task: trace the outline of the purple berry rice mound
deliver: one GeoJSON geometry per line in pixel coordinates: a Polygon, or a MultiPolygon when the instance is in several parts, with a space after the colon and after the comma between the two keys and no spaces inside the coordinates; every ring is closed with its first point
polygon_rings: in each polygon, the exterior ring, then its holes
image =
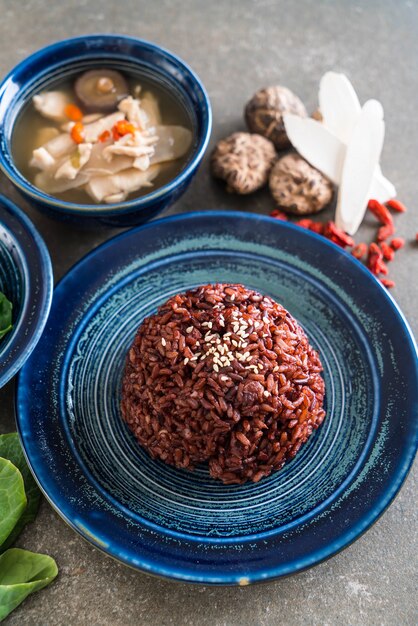
{"type": "Polygon", "coordinates": [[[293,458],[301,446],[326,417],[323,407],[324,383],[321,374],[322,368],[318,353],[312,348],[304,331],[286,309],[268,297],[238,284],[217,284],[199,287],[171,298],[141,324],[128,354],[123,381],[121,409],[123,417],[136,438],[152,457],[180,468],[192,470],[197,463],[208,462],[210,475],[226,484],[255,482],[281,468],[287,460],[293,458]]]}

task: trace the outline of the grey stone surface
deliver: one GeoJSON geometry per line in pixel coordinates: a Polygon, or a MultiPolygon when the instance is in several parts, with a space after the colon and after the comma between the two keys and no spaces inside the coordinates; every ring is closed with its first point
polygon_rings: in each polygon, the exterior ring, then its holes
{"type": "MultiPolygon", "coordinates": [[[[400,196],[410,208],[408,215],[398,217],[399,233],[410,240],[390,271],[398,286],[393,292],[415,332],[418,328],[417,302],[418,246],[411,241],[418,230],[417,181],[418,7],[417,1],[375,0],[364,2],[301,0],[297,2],[266,0],[255,2],[246,1],[170,0],[110,2],[74,1],[52,3],[42,0],[15,2],[0,0],[0,71],[2,75],[29,53],[53,40],[89,32],[117,32],[143,37],[166,46],[187,60],[202,77],[212,100],[214,115],[213,142],[227,133],[243,127],[242,106],[257,88],[277,81],[294,89],[312,111],[315,107],[319,77],[328,69],[345,71],[353,81],[363,101],[371,96],[381,100],[386,112],[387,130],[382,169],[400,190],[400,196]]],[[[394,504],[368,533],[344,552],[311,570],[288,579],[248,588],[216,588],[170,583],[131,571],[95,550],[70,530],[44,501],[38,520],[23,533],[18,545],[55,556],[61,572],[53,585],[30,598],[5,621],[11,626],[124,625],[263,626],[278,625],[415,625],[417,612],[416,474],[411,473],[394,504]]],[[[56,280],[81,256],[117,231],[85,232],[56,223],[31,210],[2,177],[0,190],[23,205],[45,238],[52,255],[56,280]]],[[[266,193],[242,199],[225,194],[221,186],[210,180],[206,160],[187,195],[170,212],[217,208],[253,210],[266,213],[273,207],[266,193]]],[[[14,429],[12,397],[12,383],[0,391],[0,433],[14,429]]],[[[371,226],[362,227],[366,235],[371,226]]]]}

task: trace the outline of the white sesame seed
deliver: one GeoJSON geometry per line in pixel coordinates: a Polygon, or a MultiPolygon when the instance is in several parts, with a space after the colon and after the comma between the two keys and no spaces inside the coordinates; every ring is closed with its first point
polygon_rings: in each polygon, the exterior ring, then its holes
{"type": "Polygon", "coordinates": [[[214,363],[213,368],[215,372],[219,372],[219,368],[217,364],[215,364],[214,363]]]}
{"type": "Polygon", "coordinates": [[[267,324],[271,323],[270,322],[269,318],[266,316],[263,317],[263,322],[267,324]]]}
{"type": "Polygon", "coordinates": [[[220,377],[221,381],[225,382],[229,380],[230,379],[226,376],[224,375],[220,377]]]}
{"type": "Polygon", "coordinates": [[[163,347],[164,346],[165,348],[166,344],[166,340],[163,336],[161,339],[161,343],[163,347]]]}
{"type": "Polygon", "coordinates": [[[267,397],[271,394],[266,390],[265,389],[263,393],[264,397],[267,397]]]}
{"type": "Polygon", "coordinates": [[[273,372],[277,372],[279,370],[279,366],[277,365],[273,368],[273,372]]]}
{"type": "Polygon", "coordinates": [[[183,362],[185,366],[186,364],[187,366],[188,361],[189,363],[189,358],[186,357],[183,362]]]}
{"type": "Polygon", "coordinates": [[[228,332],[224,334],[223,338],[225,339],[230,337],[231,336],[231,332],[228,332]]]}
{"type": "Polygon", "coordinates": [[[247,351],[242,355],[244,357],[242,358],[246,358],[251,355],[250,354],[250,353],[251,352],[247,351]]]}
{"type": "Polygon", "coordinates": [[[237,295],[233,294],[230,296],[230,300],[233,301],[234,301],[236,296],[237,295]]]}
{"type": "Polygon", "coordinates": [[[220,326],[223,327],[225,326],[224,320],[220,318],[219,321],[220,326]]]}
{"type": "Polygon", "coordinates": [[[186,329],[186,333],[188,333],[188,334],[192,332],[194,327],[192,326],[191,326],[186,329]]]}
{"type": "Polygon", "coordinates": [[[238,342],[236,340],[232,340],[231,342],[233,346],[238,347],[238,342]]]}

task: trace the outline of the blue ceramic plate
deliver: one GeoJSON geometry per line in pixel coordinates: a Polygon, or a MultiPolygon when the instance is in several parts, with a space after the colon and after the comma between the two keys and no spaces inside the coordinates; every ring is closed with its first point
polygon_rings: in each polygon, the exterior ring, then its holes
{"type": "Polygon", "coordinates": [[[0,340],[0,388],[19,370],[34,348],[41,335],[47,319],[51,304],[53,285],[53,274],[49,255],[45,244],[32,223],[22,210],[4,197],[0,195],[0,290],[13,304],[12,317],[13,329],[0,340]]]}
{"type": "Polygon", "coordinates": [[[21,372],[17,400],[19,430],[30,466],[50,502],[71,526],[94,545],[128,565],[150,573],[193,582],[242,585],[294,573],[318,563],[350,544],[376,520],[396,495],[408,471],[416,451],[418,383],[416,347],[407,324],[391,297],[361,264],[329,242],[298,227],[253,214],[210,212],[189,214],[165,219],[120,235],[89,254],[70,271],[57,287],[43,340],[21,372]],[[281,471],[255,484],[229,487],[210,479],[204,465],[193,473],[173,469],[147,456],[122,422],[119,408],[120,388],[125,356],[140,322],[171,295],[197,285],[217,281],[242,283],[278,299],[301,323],[320,352],[325,369],[327,419],[291,463],[281,471]]]}

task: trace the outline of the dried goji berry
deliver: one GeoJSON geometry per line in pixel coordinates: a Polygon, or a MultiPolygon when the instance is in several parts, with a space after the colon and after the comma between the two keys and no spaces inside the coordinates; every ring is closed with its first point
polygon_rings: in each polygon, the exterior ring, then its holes
{"type": "Polygon", "coordinates": [[[65,115],[71,120],[76,122],[81,121],[83,117],[83,113],[79,107],[75,105],[70,103],[70,104],[66,105],[64,111],[65,115]]]}
{"type": "Polygon", "coordinates": [[[395,199],[391,199],[385,204],[394,210],[398,212],[406,212],[407,210],[406,206],[401,202],[400,201],[395,199]]]}
{"type": "Polygon", "coordinates": [[[123,136],[127,134],[133,134],[139,129],[136,127],[131,123],[126,120],[119,120],[115,125],[116,130],[119,135],[123,136]]]}
{"type": "Polygon", "coordinates": [[[394,259],[395,253],[394,249],[390,246],[384,241],[382,241],[380,245],[384,258],[388,261],[392,261],[394,259]]]}
{"type": "Polygon", "coordinates": [[[382,259],[379,264],[379,269],[380,273],[386,276],[387,274],[388,276],[388,268],[385,262],[382,259]]]}
{"type": "Polygon", "coordinates": [[[394,234],[395,230],[393,224],[386,224],[388,225],[381,226],[378,231],[377,238],[378,243],[387,239],[392,235],[394,234]]]}
{"type": "Polygon", "coordinates": [[[72,128],[70,132],[71,137],[74,142],[78,144],[83,143],[84,139],[83,130],[84,132],[84,127],[82,123],[80,122],[76,122],[72,128]]]}
{"type": "Polygon", "coordinates": [[[393,219],[386,206],[382,204],[378,201],[374,199],[370,199],[368,203],[368,208],[382,224],[387,225],[393,225],[393,219]]]}
{"type": "Polygon", "coordinates": [[[360,259],[364,257],[367,253],[368,249],[368,247],[366,243],[362,242],[354,246],[354,247],[351,251],[351,253],[355,258],[360,259]]]}
{"type": "Polygon", "coordinates": [[[110,132],[107,130],[105,130],[99,135],[98,140],[101,142],[106,142],[110,137],[110,132]]]}
{"type": "Polygon", "coordinates": [[[305,228],[310,229],[313,222],[312,220],[305,218],[307,219],[302,219],[294,223],[297,225],[303,228],[305,228]]]}
{"type": "Polygon", "coordinates": [[[389,289],[395,286],[395,282],[392,280],[385,278],[380,278],[380,282],[387,288],[389,289]]]}
{"type": "Polygon", "coordinates": [[[342,247],[351,247],[355,245],[354,240],[347,234],[342,230],[336,227],[335,223],[332,221],[328,221],[325,226],[323,234],[330,239],[342,247]]]}
{"type": "Polygon", "coordinates": [[[288,221],[288,216],[282,211],[275,209],[270,214],[271,217],[284,221],[288,221]]]}
{"type": "Polygon", "coordinates": [[[391,242],[390,241],[390,245],[394,250],[398,250],[405,246],[405,241],[403,238],[397,237],[398,238],[393,238],[391,242]]]}
{"type": "Polygon", "coordinates": [[[320,222],[312,222],[311,227],[310,225],[310,230],[317,233],[318,234],[323,234],[324,230],[325,224],[324,224],[320,222]]]}
{"type": "Polygon", "coordinates": [[[369,246],[368,261],[368,266],[371,272],[376,275],[381,273],[381,269],[383,262],[383,253],[379,247],[376,243],[372,242],[369,246]]]}
{"type": "Polygon", "coordinates": [[[115,142],[118,141],[121,137],[121,136],[116,127],[116,125],[112,127],[112,135],[113,139],[115,142]]]}

